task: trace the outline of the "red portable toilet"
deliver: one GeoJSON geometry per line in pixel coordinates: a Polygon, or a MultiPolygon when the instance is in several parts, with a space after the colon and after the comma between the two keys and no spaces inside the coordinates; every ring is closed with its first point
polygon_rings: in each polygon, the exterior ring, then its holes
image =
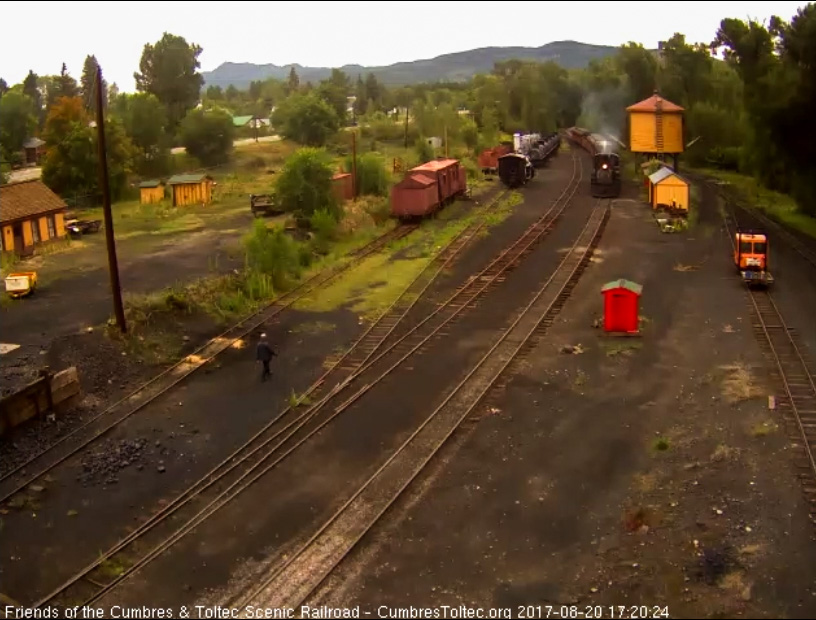
{"type": "Polygon", "coordinates": [[[603,285],[601,293],[604,297],[604,332],[621,332],[634,334],[639,332],[639,301],[642,291],[642,286],[626,279],[620,279],[603,285]]]}

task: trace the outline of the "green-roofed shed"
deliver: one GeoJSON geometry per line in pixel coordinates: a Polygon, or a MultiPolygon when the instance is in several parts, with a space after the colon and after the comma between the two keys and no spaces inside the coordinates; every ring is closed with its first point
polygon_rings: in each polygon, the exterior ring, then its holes
{"type": "Polygon", "coordinates": [[[639,330],[639,299],[642,293],[642,286],[624,278],[609,282],[602,287],[601,292],[604,298],[604,331],[622,333],[637,334],[639,330]]]}
{"type": "Polygon", "coordinates": [[[164,199],[165,193],[165,188],[163,183],[158,179],[144,181],[139,184],[140,192],[140,202],[143,204],[149,204],[159,202],[164,199]]]}
{"type": "Polygon", "coordinates": [[[253,120],[254,116],[252,115],[244,115],[240,116],[233,116],[232,118],[234,126],[239,127],[243,127],[249,124],[253,120]]]}
{"type": "Polygon", "coordinates": [[[167,184],[172,187],[173,197],[173,206],[180,206],[194,204],[206,204],[212,201],[212,188],[214,184],[211,176],[199,172],[198,174],[188,174],[174,175],[168,180],[167,184]]]}

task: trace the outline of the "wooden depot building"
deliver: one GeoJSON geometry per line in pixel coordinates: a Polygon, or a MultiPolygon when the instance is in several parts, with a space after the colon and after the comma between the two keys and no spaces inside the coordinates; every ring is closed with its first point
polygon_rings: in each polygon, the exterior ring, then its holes
{"type": "Polygon", "coordinates": [[[36,245],[66,237],[65,220],[66,203],[38,179],[0,185],[0,224],[2,243],[0,249],[4,252],[13,252],[22,256],[32,254],[36,245]]]}
{"type": "Polygon", "coordinates": [[[165,184],[159,180],[149,180],[141,182],[139,185],[140,193],[140,204],[149,204],[159,202],[163,200],[165,196],[165,184]]]}

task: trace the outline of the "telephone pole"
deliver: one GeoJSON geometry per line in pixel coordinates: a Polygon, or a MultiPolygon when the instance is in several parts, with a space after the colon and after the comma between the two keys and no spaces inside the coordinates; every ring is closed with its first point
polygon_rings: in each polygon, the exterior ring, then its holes
{"type": "Polygon", "coordinates": [[[98,148],[100,179],[100,187],[102,192],[106,239],[111,287],[113,296],[115,317],[119,328],[122,333],[127,333],[127,328],[123,305],[115,243],[108,174],[107,155],[104,126],[102,76],[101,67],[97,66],[96,81],[96,120],[98,139],[98,148]]]}
{"type": "Polygon", "coordinates": [[[356,202],[358,188],[357,185],[357,171],[356,138],[356,132],[354,129],[352,132],[352,176],[353,198],[356,202]]]}

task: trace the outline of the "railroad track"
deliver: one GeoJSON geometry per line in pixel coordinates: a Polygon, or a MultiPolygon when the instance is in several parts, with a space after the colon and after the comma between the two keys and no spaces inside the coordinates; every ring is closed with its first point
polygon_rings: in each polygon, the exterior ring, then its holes
{"type": "MultiPolygon", "coordinates": [[[[755,289],[747,288],[752,310],[752,328],[764,353],[771,363],[772,372],[784,392],[777,403],[788,425],[788,434],[794,445],[802,444],[802,457],[797,459],[796,466],[805,497],[810,505],[810,519],[816,525],[816,377],[810,369],[816,367],[806,356],[804,347],[799,343],[796,331],[788,326],[770,291],[766,289],[755,289]]],[[[736,221],[733,215],[726,213],[724,219],[727,232],[734,251],[736,221]]]]}
{"type": "Polygon", "coordinates": [[[459,315],[481,294],[549,231],[568,204],[579,186],[583,171],[579,159],[573,158],[573,174],[569,184],[547,212],[512,245],[497,256],[479,275],[457,291],[426,318],[401,336],[395,334],[400,322],[394,315],[404,316],[417,300],[416,292],[425,290],[434,279],[429,274],[440,273],[455,255],[455,248],[464,244],[481,230],[483,221],[465,229],[442,253],[442,257],[430,271],[421,273],[415,282],[420,289],[411,285],[380,322],[372,326],[310,390],[309,399],[316,398],[315,403],[287,418],[290,408],[278,415],[246,443],[195,484],[156,513],[140,527],[48,595],[35,603],[34,607],[57,604],[63,599],[89,606],[124,580],[148,564],[291,454],[366,393],[370,388],[392,372],[459,315]],[[98,574],[104,563],[115,556],[129,556],[119,563],[129,567],[107,583],[98,574]],[[131,556],[137,546],[137,559],[131,556]]]}
{"type": "Polygon", "coordinates": [[[603,206],[596,206],[575,243],[550,278],[487,353],[422,424],[338,510],[325,522],[311,538],[295,551],[256,588],[230,607],[245,608],[249,605],[261,608],[285,608],[298,609],[351,551],[398,498],[476,407],[511,364],[550,324],[568,298],[598,243],[609,216],[609,201],[603,206]]]}
{"type": "Polygon", "coordinates": [[[328,283],[390,243],[406,236],[418,228],[417,224],[398,226],[351,253],[343,263],[314,275],[261,310],[233,325],[227,330],[170,367],[157,375],[120,400],[21,464],[15,467],[0,478],[0,504],[4,502],[134,414],[176,385],[263,324],[269,321],[313,291],[328,283]],[[37,470],[33,475],[24,476],[31,469],[37,470]]]}

